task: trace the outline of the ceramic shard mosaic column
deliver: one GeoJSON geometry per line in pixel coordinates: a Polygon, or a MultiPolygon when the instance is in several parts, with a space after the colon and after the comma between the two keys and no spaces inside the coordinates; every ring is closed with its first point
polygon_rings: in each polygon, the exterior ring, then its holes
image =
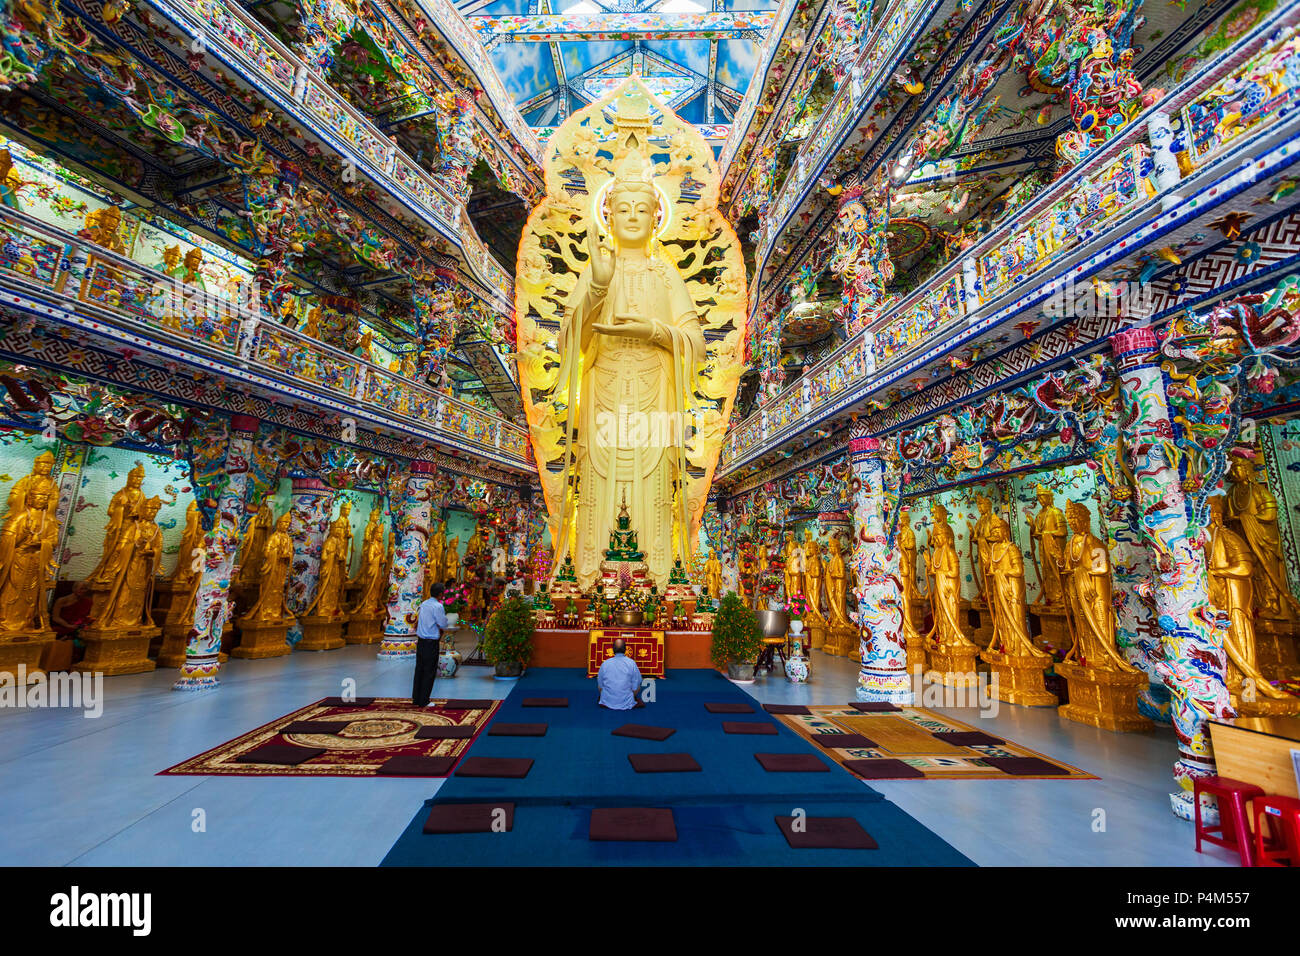
{"type": "MultiPolygon", "coordinates": [[[[292,483],[289,535],[293,545],[293,559],[286,594],[286,602],[291,613],[300,618],[313,601],[320,570],[320,558],[334,500],[334,491],[317,478],[293,476],[292,483]]],[[[302,639],[301,622],[295,622],[288,634],[289,643],[296,644],[302,639]]]]}
{"type": "Polygon", "coordinates": [[[1161,655],[1161,631],[1139,591],[1143,582],[1152,579],[1150,558],[1136,523],[1132,500],[1132,489],[1128,488],[1130,498],[1121,498],[1118,489],[1113,489],[1102,505],[1102,522],[1106,532],[1112,566],[1113,590],[1117,616],[1116,644],[1127,661],[1147,674],[1150,686],[1138,695],[1138,710],[1143,716],[1161,723],[1170,724],[1170,694],[1155,666],[1161,655]]]}
{"type": "Polygon", "coordinates": [[[1180,791],[1170,794],[1173,811],[1182,818],[1193,818],[1192,779],[1215,773],[1207,720],[1233,715],[1224,678],[1225,661],[1224,636],[1209,605],[1204,554],[1183,487],[1184,476],[1170,460],[1167,446],[1176,440],[1163,373],[1157,362],[1157,338],[1149,328],[1133,328],[1118,333],[1110,340],[1121,381],[1121,394],[1125,406],[1124,429],[1136,483],[1136,503],[1154,574],[1146,586],[1156,609],[1163,652],[1155,667],[1172,695],[1172,714],[1180,755],[1173,772],[1180,791]]]}
{"type": "Polygon", "coordinates": [[[212,689],[218,685],[219,658],[223,629],[232,609],[230,583],[239,544],[247,527],[249,515],[245,504],[250,476],[250,462],[258,421],[252,417],[239,415],[232,418],[224,454],[208,445],[207,449],[197,449],[193,459],[192,481],[205,535],[202,541],[201,565],[195,593],[191,630],[179,676],[172,689],[182,691],[212,689]]]}
{"type": "Polygon", "coordinates": [[[431,462],[413,461],[400,501],[393,501],[392,510],[396,540],[389,584],[387,617],[378,657],[382,660],[400,660],[414,657],[418,611],[423,595],[423,582],[433,510],[435,467],[431,462]]]}
{"type": "Polygon", "coordinates": [[[859,585],[856,591],[858,601],[857,622],[861,627],[860,653],[861,665],[856,693],[859,700],[909,704],[914,700],[907,668],[906,647],[903,634],[902,587],[899,571],[899,551],[886,525],[886,496],[883,461],[878,440],[867,435],[865,424],[854,424],[849,443],[851,464],[858,485],[854,503],[854,545],[853,559],[859,585]]]}

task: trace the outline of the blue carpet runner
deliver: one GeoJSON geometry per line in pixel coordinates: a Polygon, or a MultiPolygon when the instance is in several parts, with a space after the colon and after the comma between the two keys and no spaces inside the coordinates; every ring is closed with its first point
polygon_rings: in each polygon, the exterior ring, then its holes
{"type": "Polygon", "coordinates": [[[900,866],[905,865],[973,865],[965,856],[820,752],[828,773],[768,773],[755,758],[755,752],[806,754],[819,750],[763,712],[761,704],[709,669],[672,671],[656,684],[656,702],[632,711],[614,712],[596,706],[596,684],[578,669],[530,669],[502,704],[493,723],[547,722],[545,737],[497,737],[481,734],[465,757],[533,757],[532,771],[523,779],[450,777],[413,819],[381,863],[386,866],[523,865],[806,865],[900,866]],[[665,806],[673,808],[678,834],[677,843],[605,843],[588,841],[590,809],[611,806],[665,806]],[[775,815],[787,816],[800,807],[810,816],[853,816],[880,843],[878,850],[791,850],[774,822],[775,815]],[[421,830],[434,800],[439,803],[515,802],[512,832],[426,835],[421,830]],[[627,758],[629,753],[690,753],[701,764],[702,773],[636,773],[627,758]],[[612,736],[611,731],[627,722],[675,728],[677,732],[662,742],[612,736]],[[764,720],[778,725],[778,736],[742,736],[723,733],[723,721],[764,720]],[[710,714],[703,705],[713,700],[752,704],[754,714],[710,714]],[[568,697],[568,708],[523,708],[525,697],[568,697]]]}

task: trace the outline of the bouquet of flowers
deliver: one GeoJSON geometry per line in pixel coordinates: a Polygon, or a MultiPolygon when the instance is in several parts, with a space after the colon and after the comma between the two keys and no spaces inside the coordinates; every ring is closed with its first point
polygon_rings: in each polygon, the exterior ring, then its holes
{"type": "Polygon", "coordinates": [[[803,594],[797,592],[787,600],[785,607],[786,612],[789,614],[792,620],[800,620],[810,612],[810,605],[803,594]]]}
{"type": "Polygon", "coordinates": [[[468,603],[469,597],[469,586],[464,583],[447,584],[443,594],[442,601],[446,612],[459,614],[463,612],[468,603]]]}

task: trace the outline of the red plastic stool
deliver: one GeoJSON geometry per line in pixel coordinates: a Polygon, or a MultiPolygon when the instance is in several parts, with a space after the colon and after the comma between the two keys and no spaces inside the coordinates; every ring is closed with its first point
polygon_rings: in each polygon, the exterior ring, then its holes
{"type": "Polygon", "coordinates": [[[1264,796],[1264,791],[1258,786],[1229,778],[1217,776],[1193,777],[1193,790],[1195,813],[1196,850],[1200,853],[1203,840],[1219,846],[1238,851],[1243,866],[1254,866],[1254,846],[1249,828],[1249,818],[1246,805],[1251,800],[1264,796]],[[1202,820],[1201,794],[1206,794],[1216,798],[1221,822],[1217,827],[1204,824],[1202,820]]]}
{"type": "Polygon", "coordinates": [[[1300,800],[1284,796],[1272,795],[1255,798],[1254,806],[1255,852],[1255,866],[1300,866],[1300,800]]]}

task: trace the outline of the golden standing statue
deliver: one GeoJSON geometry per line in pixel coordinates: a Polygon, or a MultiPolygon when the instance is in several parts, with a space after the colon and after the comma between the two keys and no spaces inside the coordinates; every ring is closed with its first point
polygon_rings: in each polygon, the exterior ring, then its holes
{"type": "Polygon", "coordinates": [[[1229,630],[1225,639],[1227,662],[1225,677],[1234,709],[1250,711],[1260,697],[1294,705],[1294,709],[1276,706],[1255,709],[1300,711],[1300,699],[1273,687],[1256,665],[1257,645],[1254,621],[1254,581],[1258,577],[1254,552],[1243,538],[1224,524],[1225,499],[1222,495],[1209,499],[1210,509],[1209,540],[1206,545],[1210,602],[1229,616],[1229,630]],[[1245,680],[1252,681],[1253,693],[1242,694],[1245,680]]]}
{"type": "Polygon", "coordinates": [[[1054,503],[1054,495],[1050,489],[1041,484],[1036,488],[1040,509],[1034,518],[1030,534],[1033,555],[1041,584],[1040,602],[1049,606],[1058,606],[1063,603],[1064,593],[1061,569],[1066,537],[1066,520],[1064,514],[1054,503]]]}
{"type": "Polygon", "coordinates": [[[278,622],[294,618],[286,603],[286,584],[293,557],[293,546],[288,532],[291,515],[286,512],[276,523],[274,529],[265,542],[257,572],[260,589],[257,600],[246,615],[246,620],[253,622],[278,622]]]}
{"type": "Polygon", "coordinates": [[[445,533],[446,529],[445,521],[436,521],[434,532],[430,540],[425,568],[424,589],[424,595],[427,600],[432,584],[443,581],[444,567],[443,561],[447,545],[445,533]]]}
{"type": "Polygon", "coordinates": [[[992,501],[987,495],[976,494],[976,503],[980,515],[974,526],[967,525],[973,549],[972,560],[972,568],[976,583],[982,597],[991,605],[990,587],[987,580],[991,558],[991,544],[989,537],[991,530],[998,520],[991,512],[992,501]]]}
{"type": "Polygon", "coordinates": [[[829,544],[829,556],[826,567],[826,586],[829,624],[841,626],[852,627],[847,612],[847,603],[848,572],[841,547],[839,535],[832,535],[829,544]]]}
{"type": "Polygon", "coordinates": [[[203,535],[197,501],[191,501],[186,511],[186,523],[182,536],[177,556],[176,566],[167,580],[176,585],[177,590],[188,587],[198,576],[193,568],[195,552],[202,547],[203,535]]]}
{"type": "Polygon", "coordinates": [[[238,584],[242,587],[258,587],[266,546],[276,522],[270,504],[263,502],[248,529],[239,558],[238,584]]]}
{"type": "Polygon", "coordinates": [[[138,464],[128,473],[126,485],[113,495],[108,507],[108,522],[100,561],[88,577],[93,587],[99,588],[108,587],[119,578],[134,544],[136,524],[140,521],[145,498],[141,488],[145,474],[143,466],[138,464]]]}
{"type": "Polygon", "coordinates": [[[113,566],[114,576],[109,582],[109,591],[94,623],[100,629],[152,627],[151,607],[155,577],[162,555],[162,533],[156,522],[157,515],[161,507],[161,499],[155,496],[148,499],[143,503],[138,519],[124,531],[118,550],[124,557],[122,562],[113,566]]]}
{"type": "Polygon", "coordinates": [[[926,638],[943,650],[975,650],[975,645],[967,638],[960,614],[960,566],[947,510],[942,504],[935,503],[932,508],[933,526],[931,531],[929,573],[932,581],[930,589],[934,624],[926,638]]]}
{"type": "Polygon", "coordinates": [[[821,610],[821,599],[823,566],[819,544],[813,538],[811,528],[806,528],[803,551],[804,579],[807,592],[805,596],[811,609],[806,617],[810,622],[820,622],[825,620],[821,610]]]}
{"type": "Polygon", "coordinates": [[[803,593],[803,569],[802,554],[796,542],[792,531],[786,531],[783,556],[784,562],[784,579],[785,591],[787,600],[798,594],[803,593]]]}
{"type": "Polygon", "coordinates": [[[457,583],[460,575],[459,536],[454,536],[447,544],[444,562],[444,583],[451,584],[457,583]]]}
{"type": "Polygon", "coordinates": [[[376,508],[371,510],[363,530],[363,541],[357,575],[348,581],[347,588],[361,587],[371,576],[381,574],[384,557],[382,533],[379,526],[379,519],[382,511],[376,508]],[[378,560],[374,561],[374,554],[368,556],[367,545],[371,538],[379,538],[378,560]],[[367,562],[373,561],[373,565],[367,562]]]}
{"type": "Polygon", "coordinates": [[[1003,519],[991,517],[986,533],[988,548],[988,560],[985,564],[989,606],[993,616],[993,636],[988,647],[990,651],[999,651],[1011,657],[1029,656],[1050,659],[1050,655],[1035,646],[1028,628],[1024,559],[1018,546],[1010,540],[1010,528],[1003,519]]]}
{"type": "Polygon", "coordinates": [[[350,517],[352,509],[351,501],[345,500],[341,503],[338,517],[331,523],[327,533],[327,538],[331,535],[338,534],[342,539],[335,559],[341,563],[340,576],[340,581],[345,584],[350,578],[350,571],[354,537],[350,517]]]}
{"type": "Polygon", "coordinates": [[[331,527],[323,544],[316,595],[312,603],[306,610],[306,615],[324,618],[336,618],[342,616],[343,592],[346,581],[346,567],[348,538],[342,525],[336,521],[331,527]]]}
{"type": "Polygon", "coordinates": [[[59,530],[57,521],[48,511],[49,490],[39,482],[28,483],[24,500],[16,506],[12,504],[0,532],[0,633],[51,631],[48,613],[48,595],[53,587],[57,568],[55,552],[58,542],[59,530]]]}
{"type": "Polygon", "coordinates": [[[520,379],[559,568],[571,555],[580,591],[587,592],[599,576],[603,552],[625,493],[651,580],[663,591],[676,558],[688,566],[742,367],[745,278],[738,240],[717,211],[718,173],[715,156],[696,130],[657,100],[635,75],[599,102],[575,113],[550,140],[546,165],[547,196],[529,218],[520,246],[520,281],[515,285],[520,379]],[[572,191],[576,175],[584,186],[581,200],[572,191]]]}
{"type": "Polygon", "coordinates": [[[715,602],[720,600],[722,596],[723,567],[714,549],[710,549],[708,559],[705,564],[704,572],[705,576],[705,584],[708,590],[709,597],[715,602]]]}
{"type": "Polygon", "coordinates": [[[58,487],[52,476],[54,455],[47,450],[34,458],[31,472],[14,483],[8,495],[6,517],[27,508],[27,497],[31,487],[39,487],[44,490],[47,501],[47,511],[52,518],[56,516],[58,501],[58,487]]]}
{"type": "Polygon", "coordinates": [[[915,533],[909,519],[908,514],[904,511],[899,524],[898,544],[900,551],[900,578],[903,607],[903,622],[905,639],[911,642],[919,637],[918,622],[914,621],[913,602],[921,600],[924,596],[918,591],[917,580],[917,543],[915,533]]]}
{"type": "Polygon", "coordinates": [[[1239,527],[1255,558],[1254,599],[1261,617],[1277,620],[1297,620],[1300,609],[1290,592],[1281,545],[1276,498],[1261,479],[1250,460],[1237,457],[1230,466],[1228,476],[1227,517],[1239,527]]]}
{"type": "Polygon", "coordinates": [[[387,579],[384,573],[385,565],[385,554],[383,536],[378,524],[368,525],[362,547],[361,570],[358,575],[357,583],[360,588],[354,609],[355,613],[370,616],[383,615],[386,605],[387,579]]]}
{"type": "Polygon", "coordinates": [[[1107,545],[1091,532],[1091,514],[1084,505],[1072,501],[1067,504],[1071,534],[1061,565],[1065,577],[1068,612],[1074,634],[1074,645],[1064,659],[1093,669],[1137,673],[1118,651],[1116,640],[1116,614],[1112,601],[1112,569],[1107,545]]]}

